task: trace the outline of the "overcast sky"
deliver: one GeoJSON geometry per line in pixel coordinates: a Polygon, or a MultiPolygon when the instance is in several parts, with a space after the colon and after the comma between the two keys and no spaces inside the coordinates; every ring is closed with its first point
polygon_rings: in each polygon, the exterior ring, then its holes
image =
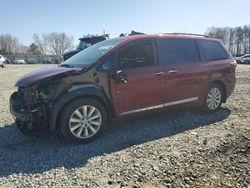
{"type": "Polygon", "coordinates": [[[241,26],[250,24],[250,0],[136,0],[45,0],[0,0],[1,16],[0,34],[4,34],[8,33],[19,38],[22,43],[29,45],[32,41],[32,37],[33,33],[65,32],[70,35],[74,36],[76,44],[78,38],[85,34],[102,34],[104,30],[114,38],[123,32],[129,32],[132,30],[148,33],[171,32],[185,32],[203,34],[207,27],[216,26],[241,26]]]}

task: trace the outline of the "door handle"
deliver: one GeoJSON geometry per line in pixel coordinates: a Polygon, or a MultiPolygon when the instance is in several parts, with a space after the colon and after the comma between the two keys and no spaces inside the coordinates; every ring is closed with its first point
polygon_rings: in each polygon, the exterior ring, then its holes
{"type": "Polygon", "coordinates": [[[168,74],[174,74],[178,72],[178,70],[172,70],[168,71],[168,74]]]}
{"type": "Polygon", "coordinates": [[[160,76],[164,74],[166,72],[157,72],[153,73],[153,76],[160,76]]]}

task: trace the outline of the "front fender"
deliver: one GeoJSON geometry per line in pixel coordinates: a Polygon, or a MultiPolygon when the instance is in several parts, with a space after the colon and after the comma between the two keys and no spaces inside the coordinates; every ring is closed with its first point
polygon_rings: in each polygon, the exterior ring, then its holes
{"type": "MultiPolygon", "coordinates": [[[[110,104],[102,89],[98,86],[93,84],[81,84],[77,85],[74,85],[70,87],[67,91],[67,92],[62,95],[55,101],[50,109],[49,118],[49,123],[50,129],[53,133],[56,129],[57,119],[60,114],[61,109],[69,102],[77,98],[82,97],[87,97],[94,98],[100,100],[106,109],[110,109],[110,104]]],[[[109,118],[110,116],[110,110],[107,111],[109,118]]]]}

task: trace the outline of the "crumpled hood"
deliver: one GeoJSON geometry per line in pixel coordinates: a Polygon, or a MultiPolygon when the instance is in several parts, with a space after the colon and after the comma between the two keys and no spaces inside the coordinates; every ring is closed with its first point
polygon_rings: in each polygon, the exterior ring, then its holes
{"type": "Polygon", "coordinates": [[[66,73],[67,73],[71,72],[75,70],[75,68],[56,67],[49,67],[47,68],[43,68],[36,71],[34,71],[23,76],[16,82],[15,86],[20,87],[28,87],[32,85],[37,83],[38,82],[46,80],[54,76],[59,75],[66,73]]]}

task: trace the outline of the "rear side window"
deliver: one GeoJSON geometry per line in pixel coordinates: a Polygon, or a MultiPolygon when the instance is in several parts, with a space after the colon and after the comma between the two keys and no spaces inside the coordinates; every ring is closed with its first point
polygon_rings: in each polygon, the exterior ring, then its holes
{"type": "Polygon", "coordinates": [[[200,60],[200,59],[197,47],[195,41],[190,39],[160,39],[159,41],[158,39],[158,44],[159,60],[160,64],[179,63],[187,63],[196,62],[200,60]]]}
{"type": "Polygon", "coordinates": [[[200,40],[199,41],[199,45],[204,56],[204,59],[208,61],[211,60],[221,60],[229,58],[227,53],[220,43],[216,41],[200,40]]]}

